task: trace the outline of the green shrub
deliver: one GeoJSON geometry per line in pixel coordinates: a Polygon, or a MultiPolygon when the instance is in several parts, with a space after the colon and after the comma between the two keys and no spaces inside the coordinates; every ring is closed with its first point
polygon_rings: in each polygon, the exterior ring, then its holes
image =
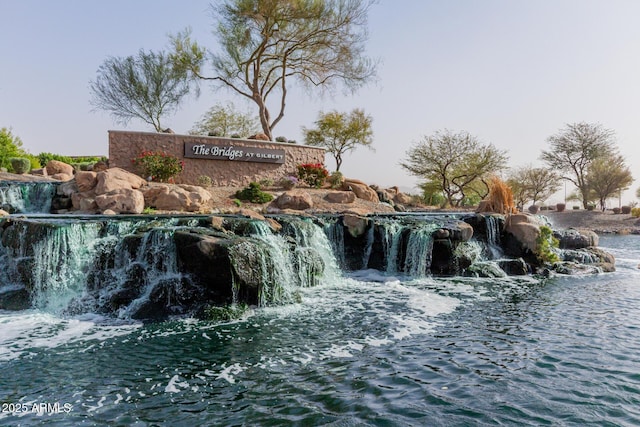
{"type": "Polygon", "coordinates": [[[633,207],[631,211],[631,215],[634,217],[640,217],[640,207],[633,207]]]}
{"type": "Polygon", "coordinates": [[[248,187],[244,189],[237,192],[236,195],[237,199],[251,202],[252,203],[260,203],[258,204],[266,203],[273,200],[273,195],[263,192],[259,184],[255,182],[251,182],[248,187]]]}
{"type": "Polygon", "coordinates": [[[52,160],[60,161],[69,164],[73,163],[74,161],[71,157],[50,153],[44,152],[37,155],[39,161],[42,166],[46,166],[47,163],[52,160]]]}
{"type": "Polygon", "coordinates": [[[240,139],[243,137],[239,134],[235,133],[231,135],[230,138],[236,139],[240,139]]]}
{"type": "Polygon", "coordinates": [[[334,171],[329,177],[328,180],[331,186],[331,188],[336,189],[340,188],[343,184],[345,180],[345,179],[342,173],[338,171],[334,171]]]}
{"type": "Polygon", "coordinates": [[[287,176],[280,179],[279,184],[283,189],[289,190],[293,189],[298,183],[298,179],[294,176],[287,176]]]}
{"type": "Polygon", "coordinates": [[[297,167],[298,178],[304,181],[310,186],[315,188],[319,188],[323,186],[325,181],[329,174],[327,170],[324,165],[319,163],[314,164],[308,163],[310,164],[302,164],[297,167]]]}
{"type": "Polygon", "coordinates": [[[39,161],[38,157],[34,155],[30,154],[27,154],[25,157],[29,159],[31,167],[30,168],[31,170],[38,169],[39,169],[43,167],[39,161]]]}
{"type": "Polygon", "coordinates": [[[248,311],[250,310],[248,304],[231,304],[233,305],[221,306],[211,306],[205,309],[204,317],[208,320],[219,322],[226,322],[234,320],[240,319],[245,316],[248,311]]]}
{"type": "Polygon", "coordinates": [[[167,182],[173,180],[174,177],[183,171],[185,163],[176,157],[164,152],[157,152],[145,151],[132,160],[133,164],[139,167],[144,177],[151,177],[151,180],[161,182],[167,182]]]}
{"type": "Polygon", "coordinates": [[[275,138],[275,141],[277,142],[284,143],[285,143],[289,140],[284,136],[279,136],[275,138]]]}
{"type": "Polygon", "coordinates": [[[197,181],[199,186],[204,187],[210,187],[213,185],[213,181],[212,180],[209,176],[202,175],[198,177],[197,181]]]}
{"type": "Polygon", "coordinates": [[[274,182],[272,179],[267,178],[259,181],[260,186],[263,187],[269,187],[273,186],[274,182]]]}
{"type": "Polygon", "coordinates": [[[547,226],[540,226],[540,234],[536,240],[536,247],[535,254],[539,261],[546,263],[553,263],[559,261],[559,256],[552,250],[559,246],[559,241],[553,236],[553,232],[551,228],[547,226]]]}
{"type": "Polygon", "coordinates": [[[9,161],[12,169],[14,173],[19,174],[23,174],[28,173],[31,169],[31,163],[28,158],[20,157],[13,157],[9,159],[9,161]]]}
{"type": "Polygon", "coordinates": [[[9,169],[11,168],[10,158],[17,157],[25,157],[25,152],[22,148],[23,143],[19,137],[12,134],[11,130],[4,127],[0,129],[0,166],[9,169]]]}

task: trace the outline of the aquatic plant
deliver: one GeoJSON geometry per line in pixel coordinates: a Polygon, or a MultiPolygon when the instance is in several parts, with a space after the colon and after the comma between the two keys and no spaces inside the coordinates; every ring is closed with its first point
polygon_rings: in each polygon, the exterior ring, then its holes
{"type": "Polygon", "coordinates": [[[536,241],[536,248],[534,253],[538,260],[544,263],[554,263],[559,261],[558,255],[554,252],[554,248],[558,248],[560,242],[553,236],[553,232],[551,228],[547,226],[540,226],[540,233],[536,241]]]}

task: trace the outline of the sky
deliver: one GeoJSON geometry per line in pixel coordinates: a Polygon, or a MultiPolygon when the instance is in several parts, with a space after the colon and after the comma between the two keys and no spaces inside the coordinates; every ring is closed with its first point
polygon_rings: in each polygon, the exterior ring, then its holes
{"type": "MultiPolygon", "coordinates": [[[[549,148],[547,139],[570,123],[583,122],[598,124],[615,132],[617,144],[636,180],[630,190],[623,195],[622,204],[636,200],[635,191],[640,185],[640,0],[381,0],[370,9],[367,54],[380,61],[375,81],[351,95],[338,90],[325,96],[290,88],[285,116],[273,133],[303,142],[302,127],[312,127],[320,111],[362,109],[373,117],[374,151],[361,147],[346,156],[341,171],[347,176],[385,187],[396,185],[406,189],[415,188],[420,181],[399,165],[412,145],[439,130],[466,131],[508,153],[510,167],[541,166],[540,153],[549,148]]],[[[154,130],[144,123],[133,119],[126,127],[117,123],[105,112],[91,110],[89,82],[96,78],[98,67],[110,56],[123,57],[136,54],[140,49],[159,51],[169,49],[168,36],[191,27],[194,40],[212,49],[217,47],[210,1],[194,0],[93,0],[0,0],[0,127],[10,127],[30,153],[50,152],[67,155],[108,155],[108,130],[154,130]]],[[[253,106],[226,90],[204,84],[199,98],[189,98],[175,115],[164,118],[163,124],[178,133],[187,133],[209,108],[218,103],[233,102],[240,110],[253,111],[253,106]]],[[[336,168],[332,157],[327,154],[326,165],[331,170],[336,168]]],[[[560,202],[564,194],[556,194],[549,202],[560,202]]]]}

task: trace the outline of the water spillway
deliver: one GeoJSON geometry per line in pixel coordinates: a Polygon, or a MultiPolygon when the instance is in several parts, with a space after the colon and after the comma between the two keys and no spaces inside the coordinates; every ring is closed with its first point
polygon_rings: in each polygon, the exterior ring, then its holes
{"type": "Polygon", "coordinates": [[[54,182],[21,182],[17,183],[8,181],[0,181],[0,208],[10,213],[49,213],[51,210],[51,204],[57,188],[58,183],[54,182]]]}

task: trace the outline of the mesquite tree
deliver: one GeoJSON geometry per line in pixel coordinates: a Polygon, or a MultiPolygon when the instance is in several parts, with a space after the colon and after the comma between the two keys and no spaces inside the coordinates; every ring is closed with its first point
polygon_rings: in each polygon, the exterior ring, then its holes
{"type": "Polygon", "coordinates": [[[374,0],[226,0],[212,7],[217,24],[214,31],[220,46],[216,51],[208,51],[191,40],[189,29],[172,37],[174,49],[173,57],[176,64],[197,78],[212,81],[237,93],[255,102],[258,108],[258,116],[264,133],[272,140],[272,130],[284,116],[288,91],[292,83],[298,83],[307,88],[329,88],[340,82],[347,88],[354,90],[362,86],[375,75],[376,63],[365,55],[365,43],[368,37],[366,28],[368,11],[374,0]],[[209,58],[214,72],[210,76],[202,69],[209,58]]]}
{"type": "Polygon", "coordinates": [[[491,144],[483,144],[475,137],[466,132],[455,133],[447,130],[437,132],[433,135],[425,137],[408,151],[406,160],[399,164],[414,175],[440,186],[450,206],[460,206],[467,196],[475,191],[474,187],[480,185],[487,187],[486,180],[506,168],[507,157],[505,152],[496,148],[491,144]]]}
{"type": "Polygon", "coordinates": [[[348,152],[353,150],[359,146],[365,146],[372,149],[373,138],[372,123],[372,117],[360,109],[355,109],[348,113],[341,113],[337,111],[333,111],[326,113],[320,112],[318,119],[315,123],[316,127],[312,129],[303,128],[305,141],[308,145],[324,147],[328,153],[332,154],[336,162],[336,171],[339,171],[343,161],[343,155],[348,152]]]}
{"type": "Polygon", "coordinates": [[[581,196],[585,210],[590,202],[591,194],[588,183],[589,168],[595,160],[613,155],[615,151],[614,133],[598,124],[581,123],[569,124],[557,134],[549,137],[550,150],[542,152],[541,159],[547,163],[552,170],[557,170],[564,174],[563,178],[573,183],[577,188],[581,196]]]}
{"type": "Polygon", "coordinates": [[[98,68],[96,80],[90,82],[90,89],[92,94],[91,103],[95,108],[107,111],[114,117],[115,121],[125,125],[133,118],[137,118],[150,125],[158,132],[162,131],[161,118],[175,111],[183,100],[190,92],[190,84],[189,75],[183,70],[175,67],[169,55],[162,52],[157,53],[140,50],[137,56],[119,57],[110,57],[98,68]]]}

